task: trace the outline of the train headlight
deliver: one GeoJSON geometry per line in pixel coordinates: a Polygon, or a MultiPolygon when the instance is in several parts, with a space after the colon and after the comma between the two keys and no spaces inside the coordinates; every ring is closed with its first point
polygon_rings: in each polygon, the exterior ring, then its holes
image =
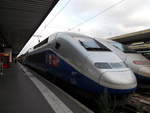
{"type": "Polygon", "coordinates": [[[100,62],[96,62],[95,65],[97,68],[104,69],[113,69],[124,68],[128,67],[122,62],[116,63],[108,63],[100,62]]]}
{"type": "Polygon", "coordinates": [[[121,62],[119,63],[110,63],[110,64],[112,68],[112,69],[117,68],[126,68],[127,67],[125,63],[121,62]]]}
{"type": "Polygon", "coordinates": [[[95,66],[98,68],[103,69],[111,69],[111,67],[108,63],[104,63],[100,62],[102,63],[98,62],[94,64],[96,65],[95,66]]]}

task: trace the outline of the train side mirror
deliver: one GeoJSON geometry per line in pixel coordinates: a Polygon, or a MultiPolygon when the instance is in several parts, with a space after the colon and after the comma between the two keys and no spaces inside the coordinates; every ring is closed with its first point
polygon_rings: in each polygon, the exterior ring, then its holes
{"type": "Polygon", "coordinates": [[[60,48],[60,44],[57,42],[56,41],[55,48],[58,49],[60,48]]]}

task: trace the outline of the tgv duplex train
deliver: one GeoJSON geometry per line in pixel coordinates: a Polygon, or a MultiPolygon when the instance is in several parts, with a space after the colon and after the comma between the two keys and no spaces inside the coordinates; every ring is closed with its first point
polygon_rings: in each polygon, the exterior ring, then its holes
{"type": "Polygon", "coordinates": [[[100,42],[99,42],[94,39],[87,36],[82,35],[73,33],[61,32],[63,33],[56,33],[50,36],[46,39],[34,47],[28,54],[25,60],[25,63],[30,66],[37,69],[55,76],[60,79],[86,92],[94,93],[95,94],[99,93],[105,89],[106,89],[111,93],[129,93],[133,92],[136,88],[137,84],[136,79],[134,75],[131,70],[127,67],[126,66],[120,58],[104,45],[100,42]]]}
{"type": "MultiPolygon", "coordinates": [[[[150,83],[150,61],[140,54],[136,52],[137,51],[131,49],[125,45],[122,44],[114,41],[109,40],[106,42],[110,44],[107,44],[107,47],[110,49],[122,59],[128,66],[130,68],[133,70],[136,76],[139,83],[140,83],[139,87],[142,84],[150,83]]],[[[98,38],[97,40],[99,40],[98,38]]]]}

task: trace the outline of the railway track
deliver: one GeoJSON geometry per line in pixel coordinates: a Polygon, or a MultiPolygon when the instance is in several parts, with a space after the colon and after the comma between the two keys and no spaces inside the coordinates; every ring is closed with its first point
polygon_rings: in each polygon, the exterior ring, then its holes
{"type": "Polygon", "coordinates": [[[133,108],[135,108],[135,111],[142,113],[150,113],[150,97],[144,96],[140,94],[136,93],[132,95],[128,101],[128,104],[127,105],[133,108]]]}
{"type": "Polygon", "coordinates": [[[131,95],[128,100],[127,102],[128,103],[123,106],[119,108],[116,108],[120,110],[115,113],[150,113],[150,91],[145,92],[141,91],[143,92],[138,92],[131,95]]]}
{"type": "Polygon", "coordinates": [[[150,97],[150,85],[149,88],[144,88],[137,90],[137,93],[144,96],[149,97],[150,97]]]}

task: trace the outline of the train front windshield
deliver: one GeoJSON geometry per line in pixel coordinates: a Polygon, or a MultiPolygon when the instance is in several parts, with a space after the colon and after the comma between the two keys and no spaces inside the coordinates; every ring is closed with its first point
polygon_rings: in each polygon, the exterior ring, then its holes
{"type": "Polygon", "coordinates": [[[137,53],[135,50],[131,49],[127,46],[117,42],[111,42],[111,45],[117,48],[126,53],[137,53]]]}
{"type": "Polygon", "coordinates": [[[109,49],[102,44],[93,39],[88,38],[90,39],[83,39],[85,38],[79,40],[81,44],[86,50],[91,51],[111,51],[109,49]]]}

